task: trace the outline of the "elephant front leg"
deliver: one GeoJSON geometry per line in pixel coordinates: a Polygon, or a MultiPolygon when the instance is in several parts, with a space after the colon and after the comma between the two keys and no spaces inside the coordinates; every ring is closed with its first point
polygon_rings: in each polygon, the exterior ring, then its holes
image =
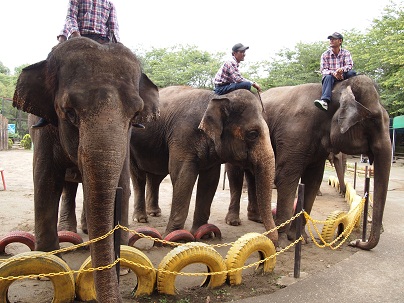
{"type": "MultiPolygon", "coordinates": [[[[307,168],[302,175],[301,179],[301,183],[305,185],[304,188],[304,203],[303,207],[306,212],[310,214],[316,197],[322,181],[324,172],[325,160],[324,160],[322,165],[307,168]]],[[[291,225],[291,227],[288,232],[288,239],[294,241],[296,238],[296,220],[294,220],[291,225]]],[[[305,241],[308,242],[308,236],[305,230],[306,221],[303,215],[302,220],[302,235],[305,241]]]]}
{"type": "Polygon", "coordinates": [[[170,160],[170,174],[173,186],[173,193],[171,210],[169,219],[164,236],[171,232],[175,230],[183,229],[184,228],[188,213],[193,189],[195,183],[198,175],[196,164],[189,162],[178,161],[174,161],[170,160]]]}
{"type": "Polygon", "coordinates": [[[237,226],[241,224],[240,213],[240,203],[242,192],[243,183],[244,175],[244,168],[228,163],[227,162],[225,166],[229,182],[230,194],[230,203],[227,214],[225,220],[226,224],[234,226],[237,226]]]}
{"type": "Polygon", "coordinates": [[[195,209],[192,228],[191,229],[191,233],[194,234],[199,227],[205,224],[207,224],[210,216],[211,205],[219,182],[220,176],[220,165],[217,165],[212,168],[206,171],[200,172],[198,180],[195,209]]]}
{"type": "Polygon", "coordinates": [[[146,209],[147,215],[149,215],[155,217],[160,217],[161,215],[161,209],[159,206],[159,191],[160,185],[163,180],[166,176],[167,175],[157,175],[148,173],[147,175],[146,190],[146,209]]]}
{"type": "Polygon", "coordinates": [[[59,214],[59,218],[58,231],[71,231],[77,233],[76,205],[76,198],[78,183],[66,181],[64,185],[62,195],[61,202],[61,206],[59,214]]]}

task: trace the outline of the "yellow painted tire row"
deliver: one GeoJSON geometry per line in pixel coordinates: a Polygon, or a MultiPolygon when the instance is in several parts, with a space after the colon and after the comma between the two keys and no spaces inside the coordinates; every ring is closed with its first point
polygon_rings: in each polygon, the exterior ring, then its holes
{"type": "MultiPolygon", "coordinates": [[[[219,272],[214,275],[208,275],[202,285],[211,288],[215,288],[224,284],[227,278],[231,285],[237,285],[241,283],[242,270],[227,272],[229,270],[242,267],[250,255],[258,251],[262,260],[276,253],[275,247],[270,239],[260,233],[248,233],[235,242],[229,250],[225,259],[213,248],[205,243],[197,242],[190,242],[174,248],[163,258],[158,267],[157,276],[153,265],[145,254],[136,248],[129,246],[121,246],[121,258],[126,259],[121,262],[121,266],[130,268],[137,276],[136,296],[149,295],[154,291],[157,281],[157,289],[160,293],[174,295],[176,294],[175,281],[178,272],[188,265],[195,263],[201,263],[206,265],[209,272],[219,272]]],[[[15,256],[4,263],[0,265],[0,276],[4,277],[48,273],[66,272],[70,271],[69,266],[59,257],[52,255],[45,255],[41,252],[34,251],[15,256]],[[25,256],[32,257],[25,259],[20,258],[25,256]]],[[[92,272],[81,271],[78,275],[75,283],[73,274],[69,274],[50,277],[54,288],[54,297],[52,302],[73,302],[75,296],[82,301],[88,301],[95,300],[95,290],[92,272]]],[[[15,281],[0,280],[0,302],[6,302],[8,288],[15,281]]],[[[275,257],[263,262],[264,272],[272,271],[276,261],[275,257]]],[[[91,267],[91,257],[88,257],[83,263],[80,269],[87,269],[91,267]]]]}
{"type": "MultiPolygon", "coordinates": [[[[344,211],[332,211],[327,218],[322,230],[321,236],[327,243],[331,242],[344,231],[347,227],[356,218],[358,210],[354,211],[356,207],[361,203],[362,197],[357,195],[356,191],[350,183],[346,182],[346,188],[345,199],[350,207],[350,211],[348,213],[344,211]]],[[[338,187],[339,185],[338,178],[331,176],[329,178],[328,184],[334,187],[338,187]]],[[[358,219],[354,227],[354,228],[358,228],[360,225],[360,219],[358,219]]]]}

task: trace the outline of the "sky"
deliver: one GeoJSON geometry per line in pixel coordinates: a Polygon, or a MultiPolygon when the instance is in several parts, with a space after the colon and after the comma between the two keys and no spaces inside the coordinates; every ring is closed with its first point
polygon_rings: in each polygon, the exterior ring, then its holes
{"type": "MultiPolygon", "coordinates": [[[[324,40],[326,48],[327,36],[337,31],[342,33],[354,29],[364,32],[369,28],[374,18],[379,18],[391,0],[370,1],[366,0],[340,0],[336,1],[322,0],[253,0],[249,1],[233,0],[206,0],[202,1],[188,0],[113,0],[117,11],[121,42],[132,50],[170,47],[175,45],[196,46],[199,50],[213,53],[220,52],[230,52],[233,45],[240,42],[250,47],[246,54],[245,60],[258,61],[269,59],[277,52],[284,48],[293,48],[299,42],[310,43],[324,40]]],[[[1,5],[0,32],[0,60],[13,74],[14,68],[26,64],[32,64],[45,59],[50,50],[57,42],[56,38],[63,26],[67,11],[68,0],[3,0],[1,5]]]]}

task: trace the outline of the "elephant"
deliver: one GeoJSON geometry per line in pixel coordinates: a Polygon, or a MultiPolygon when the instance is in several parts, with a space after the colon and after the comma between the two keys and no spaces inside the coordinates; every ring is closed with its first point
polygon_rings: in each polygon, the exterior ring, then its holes
{"type": "MultiPolygon", "coordinates": [[[[248,90],[241,89],[219,96],[208,90],[193,88],[186,86],[171,86],[159,90],[161,115],[158,121],[152,121],[145,124],[145,129],[132,129],[132,134],[130,147],[131,175],[135,198],[133,220],[140,222],[147,222],[147,213],[157,216],[161,213],[158,198],[159,184],[170,173],[173,190],[171,211],[164,235],[176,230],[184,228],[194,185],[198,177],[195,209],[191,230],[193,234],[198,228],[208,222],[212,201],[219,182],[221,164],[230,162],[245,169],[256,177],[253,191],[256,196],[266,230],[275,228],[271,210],[271,199],[275,166],[274,157],[269,135],[269,131],[262,114],[262,107],[257,96],[248,90]]],[[[271,231],[268,236],[273,242],[277,244],[277,231],[271,231]]]]}
{"type": "MultiPolygon", "coordinates": [[[[361,249],[369,250],[375,247],[379,242],[382,221],[389,180],[391,157],[391,144],[389,134],[389,117],[387,112],[380,103],[378,91],[373,80],[365,75],[359,75],[349,79],[336,83],[332,92],[332,100],[328,111],[321,111],[313,105],[313,101],[319,98],[321,94],[321,84],[312,83],[293,86],[272,88],[262,93],[262,99],[265,109],[265,119],[268,125],[276,160],[275,185],[277,189],[277,211],[275,221],[278,226],[292,217],[294,200],[299,180],[305,185],[304,196],[304,209],[307,213],[311,212],[314,201],[322,181],[326,159],[330,152],[337,154],[341,152],[349,155],[366,154],[374,165],[374,199],[372,225],[368,241],[356,240],[350,244],[361,249]]],[[[242,183],[242,170],[230,164],[226,164],[231,194],[231,200],[226,218],[226,222],[236,224],[239,219],[240,198],[242,183]]],[[[287,245],[288,241],[296,238],[296,226],[295,221],[279,229],[279,242],[281,246],[287,245]]],[[[249,196],[248,212],[259,213],[259,207],[256,201],[249,196]]],[[[308,236],[304,233],[306,240],[308,236]]]]}
{"type": "MultiPolygon", "coordinates": [[[[86,206],[89,236],[90,240],[104,235],[114,227],[114,207],[117,186],[122,188],[122,225],[128,225],[128,207],[130,192],[129,147],[132,124],[158,118],[158,89],[146,75],[142,73],[140,62],[130,50],[121,43],[100,44],[88,38],[78,37],[56,45],[45,60],[31,65],[23,69],[18,79],[12,104],[17,108],[37,116],[43,117],[50,123],[42,128],[30,129],[34,147],[33,162],[34,199],[36,251],[52,251],[60,248],[57,233],[57,220],[59,203],[68,169],[75,169],[80,172],[86,206]]],[[[115,268],[94,272],[96,296],[99,302],[122,302],[115,268]]],[[[92,265],[98,267],[113,263],[115,259],[113,237],[109,237],[90,245],[92,265]]],[[[129,234],[122,232],[122,243],[127,243],[129,234]]]]}

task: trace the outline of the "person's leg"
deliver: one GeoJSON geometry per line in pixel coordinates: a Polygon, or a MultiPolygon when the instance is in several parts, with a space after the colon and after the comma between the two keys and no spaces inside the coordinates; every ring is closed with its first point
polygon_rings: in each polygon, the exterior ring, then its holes
{"type": "Polygon", "coordinates": [[[244,89],[251,90],[251,83],[247,81],[242,81],[244,82],[235,83],[231,83],[227,85],[221,86],[216,87],[214,91],[215,91],[216,94],[221,95],[226,94],[238,89],[244,89]]]}
{"type": "Polygon", "coordinates": [[[349,71],[345,73],[344,74],[344,79],[347,79],[357,75],[356,71],[352,70],[349,71]]]}
{"type": "Polygon", "coordinates": [[[322,93],[321,100],[326,100],[324,101],[330,102],[331,98],[331,94],[335,79],[332,75],[327,75],[323,78],[322,83],[322,93]]]}

